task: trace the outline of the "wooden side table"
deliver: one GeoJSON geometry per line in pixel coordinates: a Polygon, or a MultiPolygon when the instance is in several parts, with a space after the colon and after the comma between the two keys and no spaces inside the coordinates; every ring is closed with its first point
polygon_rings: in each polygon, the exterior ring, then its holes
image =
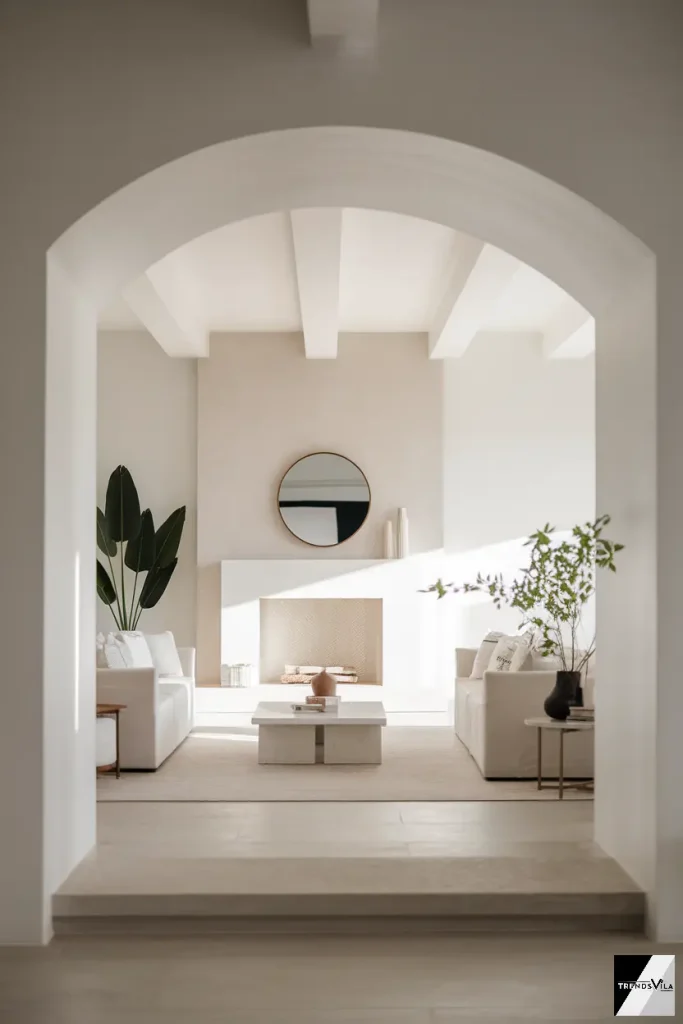
{"type": "Polygon", "coordinates": [[[537,789],[558,789],[559,800],[563,799],[565,789],[578,789],[593,790],[593,780],[586,780],[568,783],[564,778],[564,736],[567,732],[594,731],[594,721],[560,721],[544,717],[525,719],[524,725],[537,728],[537,789]],[[542,736],[544,728],[559,733],[559,761],[558,784],[543,782],[542,763],[542,736]]]}
{"type": "Polygon", "coordinates": [[[116,779],[120,778],[119,728],[119,720],[120,712],[128,706],[121,704],[97,704],[96,706],[96,717],[99,718],[109,717],[115,719],[116,751],[116,759],[114,763],[110,765],[101,766],[98,770],[98,774],[104,774],[115,769],[116,779]]]}

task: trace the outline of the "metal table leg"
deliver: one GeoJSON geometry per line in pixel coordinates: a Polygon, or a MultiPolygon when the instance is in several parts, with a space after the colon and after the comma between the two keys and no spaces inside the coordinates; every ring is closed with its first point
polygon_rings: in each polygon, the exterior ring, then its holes
{"type": "Polygon", "coordinates": [[[559,777],[558,781],[559,799],[563,800],[564,780],[564,766],[563,762],[564,758],[563,744],[564,736],[564,729],[559,729],[559,777]]]}
{"type": "Polygon", "coordinates": [[[542,790],[542,734],[543,730],[539,727],[537,730],[537,789],[542,790]]]}

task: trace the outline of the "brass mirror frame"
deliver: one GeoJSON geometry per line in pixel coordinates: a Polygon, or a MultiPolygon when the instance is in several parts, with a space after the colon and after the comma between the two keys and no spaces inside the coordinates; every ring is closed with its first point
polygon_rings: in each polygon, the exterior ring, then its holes
{"type": "Polygon", "coordinates": [[[277,490],[276,502],[280,519],[290,535],[300,542],[312,547],[320,549],[327,549],[341,546],[356,537],[366,523],[371,510],[372,502],[372,491],[367,476],[357,463],[348,457],[338,452],[326,451],[313,451],[296,459],[288,467],[281,477],[277,490]],[[358,528],[349,536],[342,541],[338,541],[334,544],[315,544],[302,538],[292,531],[282,515],[279,500],[280,492],[284,481],[289,472],[300,462],[315,455],[329,455],[344,459],[358,470],[366,484],[368,492],[368,507],[365,518],[358,528]]]}

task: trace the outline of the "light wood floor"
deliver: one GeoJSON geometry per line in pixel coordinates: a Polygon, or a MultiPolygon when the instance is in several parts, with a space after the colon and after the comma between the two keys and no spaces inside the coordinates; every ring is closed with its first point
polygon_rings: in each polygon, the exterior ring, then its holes
{"type": "Polygon", "coordinates": [[[463,1024],[489,1020],[504,1024],[515,1021],[611,1021],[613,953],[654,953],[659,948],[628,936],[510,936],[478,935],[411,938],[218,937],[209,939],[61,938],[44,950],[0,950],[0,1020],[5,1024],[311,1024],[463,1024]]]}

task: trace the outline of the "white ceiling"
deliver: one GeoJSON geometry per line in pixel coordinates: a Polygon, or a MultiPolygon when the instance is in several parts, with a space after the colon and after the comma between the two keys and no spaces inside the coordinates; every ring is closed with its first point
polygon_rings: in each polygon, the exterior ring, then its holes
{"type": "MultiPolygon", "coordinates": [[[[290,213],[279,212],[232,224],[196,239],[168,256],[147,273],[154,282],[172,281],[175,319],[182,324],[184,319],[206,332],[289,332],[302,330],[299,295],[302,282],[298,281],[290,213]],[[182,311],[181,288],[185,294],[187,313],[182,311]]],[[[370,210],[346,209],[342,212],[341,249],[335,273],[338,277],[339,303],[335,312],[339,332],[430,332],[454,272],[472,250],[474,240],[443,226],[397,214],[370,210]]],[[[527,265],[519,264],[501,288],[485,298],[477,330],[513,331],[546,333],[571,310],[575,322],[587,316],[558,286],[527,265]]],[[[141,321],[122,297],[102,312],[98,323],[102,329],[140,329],[141,321]]]]}

